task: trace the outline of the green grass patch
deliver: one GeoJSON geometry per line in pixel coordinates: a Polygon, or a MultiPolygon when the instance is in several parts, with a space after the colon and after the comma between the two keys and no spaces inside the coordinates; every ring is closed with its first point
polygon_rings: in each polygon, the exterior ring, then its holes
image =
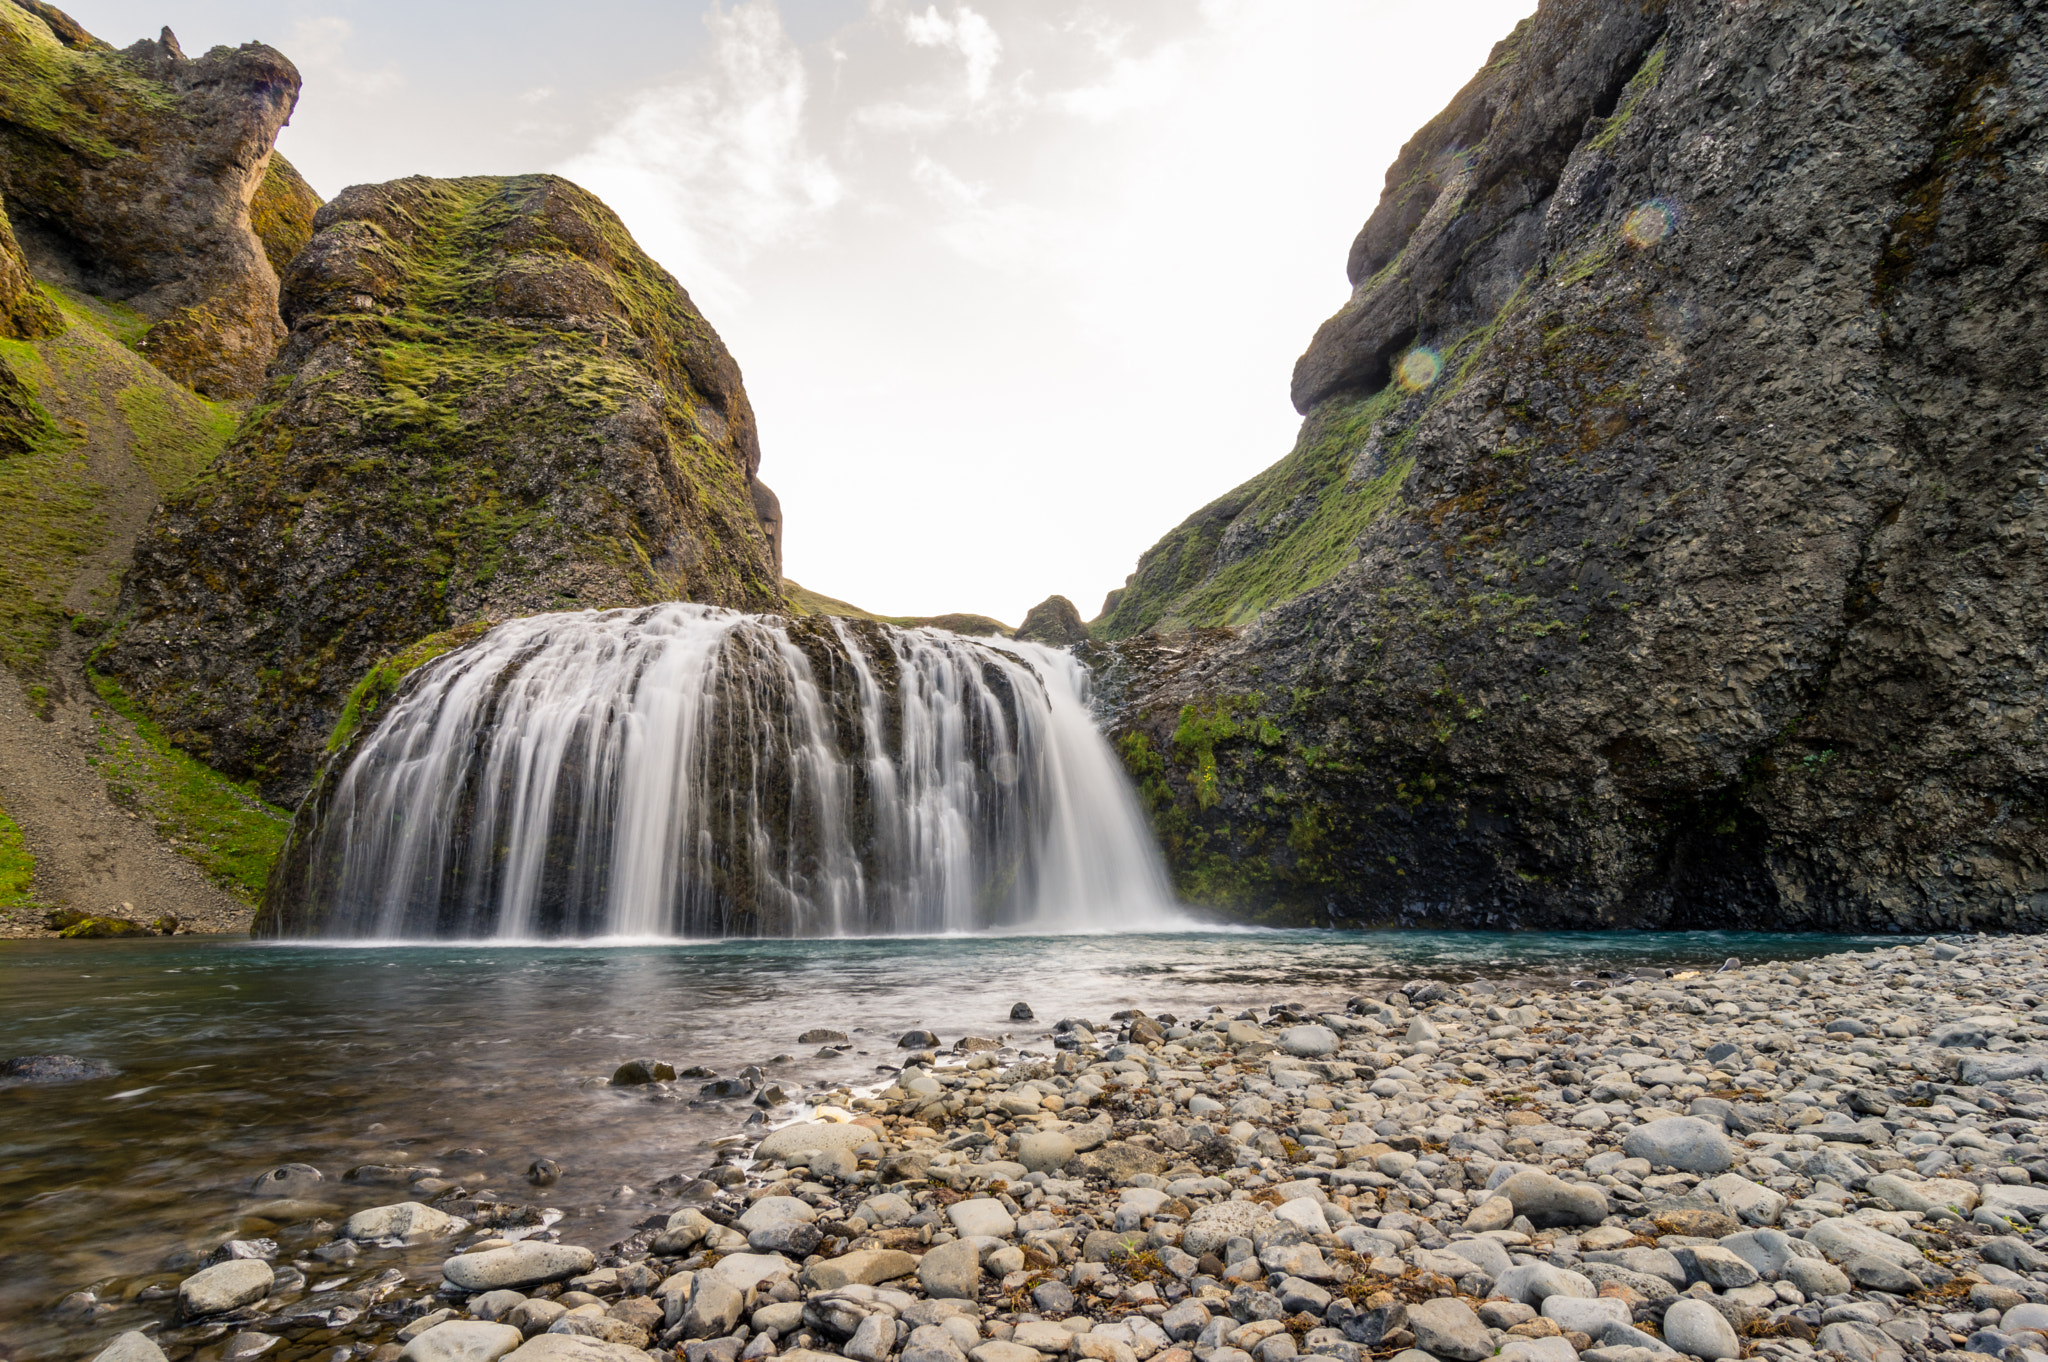
{"type": "Polygon", "coordinates": [[[143,714],[113,680],[94,672],[91,679],[103,702],[133,726],[136,736],[129,737],[104,718],[100,721],[96,765],[105,778],[114,801],[152,820],[156,833],[235,896],[251,904],[257,902],[289,830],[291,813],[261,800],[252,787],[242,787],[171,746],[163,732],[143,714]]]}
{"type": "Polygon", "coordinates": [[[1375,427],[1407,394],[1396,384],[1369,397],[1326,401],[1305,421],[1297,444],[1286,458],[1188,519],[1142,557],[1135,580],[1095,628],[1099,637],[1116,638],[1155,629],[1160,632],[1246,623],[1265,610],[1323,584],[1356,558],[1359,537],[1395,504],[1412,464],[1395,440],[1376,475],[1354,482],[1352,472],[1375,427]],[[1255,549],[1218,567],[1226,533],[1243,527],[1262,538],[1255,549]]]}
{"type": "Polygon", "coordinates": [[[1616,109],[1590,143],[1592,149],[1604,151],[1613,145],[1632,120],[1640,101],[1660,82],[1666,55],[1666,44],[1660,41],[1643,61],[1626,87],[1616,109]]]}
{"type": "Polygon", "coordinates": [[[68,326],[54,336],[30,342],[0,340],[0,361],[23,394],[8,433],[20,451],[0,454],[0,663],[21,674],[37,669],[69,619],[62,601],[88,557],[104,543],[106,487],[91,477],[86,452],[89,443],[130,453],[163,495],[170,496],[216,459],[234,430],[236,409],[204,400],[164,376],[119,341],[118,314],[96,300],[45,288],[68,326]]]}
{"type": "Polygon", "coordinates": [[[19,673],[34,668],[51,648],[66,620],[61,603],[82,559],[98,545],[106,521],[99,505],[106,489],[90,480],[79,440],[60,431],[45,415],[45,425],[31,437],[27,452],[0,459],[0,662],[19,673]]]}
{"type": "Polygon", "coordinates": [[[26,906],[32,902],[32,888],[35,860],[27,849],[21,828],[0,808],[0,909],[26,906]]]}
{"type": "Polygon", "coordinates": [[[231,406],[210,402],[159,378],[151,371],[116,393],[116,405],[131,434],[130,452],[149,474],[160,493],[174,494],[217,458],[234,433],[239,413],[231,406]]]}

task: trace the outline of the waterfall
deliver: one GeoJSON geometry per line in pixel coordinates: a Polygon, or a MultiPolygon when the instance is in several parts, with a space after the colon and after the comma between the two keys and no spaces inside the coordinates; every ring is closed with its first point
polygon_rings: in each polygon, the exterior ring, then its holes
{"type": "Polygon", "coordinates": [[[285,934],[370,939],[860,935],[1012,930],[1065,931],[1170,924],[1175,917],[1163,868],[1129,784],[1088,711],[1088,673],[1072,656],[1042,646],[819,617],[786,620],[676,602],[642,609],[543,615],[513,620],[419,670],[309,800],[265,909],[270,928],[285,934]]]}

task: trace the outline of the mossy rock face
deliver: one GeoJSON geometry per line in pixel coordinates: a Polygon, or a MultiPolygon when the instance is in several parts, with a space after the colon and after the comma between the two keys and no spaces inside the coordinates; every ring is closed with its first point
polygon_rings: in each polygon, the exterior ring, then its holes
{"type": "Polygon", "coordinates": [[[280,279],[313,238],[315,218],[323,201],[283,155],[273,152],[250,204],[251,228],[262,244],[266,258],[280,279]]]}
{"type": "Polygon", "coordinates": [[[152,324],[136,347],[166,373],[211,398],[254,395],[285,332],[277,311],[277,277],[251,225],[249,204],[299,92],[300,74],[279,52],[255,43],[187,59],[170,33],[117,52],[48,4],[0,4],[0,189],[31,266],[39,277],[131,306],[152,324]]]}
{"type": "Polygon", "coordinates": [[[1086,653],[1184,896],[1258,922],[1925,931],[2048,929],[2048,706],[2039,702],[2048,611],[2048,275],[2037,145],[2048,122],[2048,38],[2021,17],[1945,0],[1883,15],[1799,0],[1730,21],[1702,4],[1564,2],[1540,6],[1457,97],[1406,144],[1348,262],[1353,290],[1294,370],[1302,435],[1287,458],[1177,526],[1106,606],[1086,653]]]}
{"type": "Polygon", "coordinates": [[[594,197],[556,176],[415,180],[352,188],[319,211],[315,238],[293,261],[282,299],[292,330],[266,391],[217,465],[157,515],[139,547],[121,607],[132,622],[100,662],[185,749],[288,804],[304,794],[352,691],[380,657],[460,625],[539,612],[685,599],[759,611],[781,607],[780,583],[749,485],[760,458],[755,424],[736,363],[678,283],[640,250],[615,215],[594,197]]]}

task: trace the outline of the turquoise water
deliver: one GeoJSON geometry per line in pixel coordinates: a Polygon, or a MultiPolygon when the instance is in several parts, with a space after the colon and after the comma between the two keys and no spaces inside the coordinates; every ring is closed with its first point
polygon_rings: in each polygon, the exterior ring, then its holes
{"type": "Polygon", "coordinates": [[[755,1109],[741,1101],[697,1103],[694,1083],[665,1095],[601,1085],[622,1060],[646,1055],[732,1074],[754,1063],[787,1088],[874,1081],[903,1030],[930,1026],[948,1043],[969,1032],[1046,1050],[1053,1021],[1137,1006],[1153,1013],[1293,1004],[1337,1008],[1354,993],[1383,993],[1413,977],[1569,976],[1714,966],[1726,958],[1788,958],[1878,944],[1878,939],[1737,934],[1209,932],[1140,935],[622,943],[542,946],[285,947],[224,939],[0,943],[0,1054],[63,1053],[112,1062],[120,1076],[68,1085],[0,1087],[0,1348],[18,1358],[87,1356],[98,1341],[155,1313],[129,1305],[85,1326],[49,1315],[62,1296],[95,1285],[112,1300],[182,1252],[203,1252],[248,1227],[237,1212],[248,1180],[281,1161],[319,1166],[341,1212],[405,1198],[403,1188],[358,1188],[338,1176],[363,1163],[419,1164],[564,1211],[563,1239],[602,1248],[673,1201],[647,1189],[660,1178],[702,1170],[711,1140],[734,1131],[755,1109]],[[855,1049],[824,1060],[796,1037],[811,1026],[848,1031],[855,1049]],[[563,1165],[560,1184],[535,1194],[521,1174],[539,1156],[563,1165]],[[1036,1024],[1007,1020],[1019,1000],[1036,1010],[1036,1024]]]}

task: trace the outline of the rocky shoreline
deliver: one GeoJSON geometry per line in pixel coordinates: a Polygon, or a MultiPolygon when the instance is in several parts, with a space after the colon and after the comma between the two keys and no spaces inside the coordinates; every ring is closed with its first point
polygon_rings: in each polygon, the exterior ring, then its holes
{"type": "MultiPolygon", "coordinates": [[[[1809,960],[1564,985],[1420,982],[1322,1014],[1281,1002],[1252,1012],[1062,1019],[1037,1049],[912,1031],[881,1089],[812,1093],[806,1119],[774,1129],[759,1115],[700,1177],[655,1184],[676,1206],[605,1250],[555,1242],[551,1213],[423,1168],[383,1170],[409,1197],[332,1223],[317,1216],[323,1174],[290,1164],[259,1178],[246,1224],[275,1230],[224,1244],[201,1266],[129,1294],[162,1303],[166,1320],[103,1345],[95,1362],[495,1362],[708,1362],[840,1356],[863,1362],[1285,1362],[1298,1356],[1405,1362],[1648,1362],[1673,1355],[1896,1362],[1959,1350],[2048,1362],[2048,1110],[2048,1016],[2033,1020],[2048,985],[2048,957],[2038,939],[1975,937],[1809,960]]],[[[635,1059],[613,1081],[674,1084],[668,1064],[635,1059]]],[[[58,1307],[86,1319],[112,1306],[84,1292],[58,1307]]],[[[795,1096],[767,1086],[750,1093],[765,1108],[795,1096]]],[[[844,1035],[810,1031],[801,1042],[836,1046],[844,1035]]]]}

